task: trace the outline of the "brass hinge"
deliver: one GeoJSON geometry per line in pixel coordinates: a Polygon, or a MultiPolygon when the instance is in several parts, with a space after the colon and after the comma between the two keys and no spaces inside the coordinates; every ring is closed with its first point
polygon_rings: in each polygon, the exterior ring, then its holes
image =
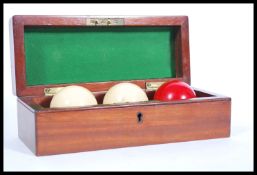
{"type": "Polygon", "coordinates": [[[156,90],[165,82],[146,82],[146,89],[149,90],[156,90]]]}
{"type": "Polygon", "coordinates": [[[86,25],[93,26],[119,26],[124,25],[124,19],[122,18],[87,18],[86,21],[86,25]]]}
{"type": "Polygon", "coordinates": [[[44,91],[45,96],[53,96],[54,95],[62,89],[64,87],[58,87],[54,88],[45,88],[44,91]]]}

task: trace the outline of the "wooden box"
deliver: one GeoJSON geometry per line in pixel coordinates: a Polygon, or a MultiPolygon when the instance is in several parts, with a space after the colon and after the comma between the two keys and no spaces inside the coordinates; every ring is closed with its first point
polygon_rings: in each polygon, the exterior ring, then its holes
{"type": "Polygon", "coordinates": [[[231,103],[231,98],[196,89],[197,98],[187,100],[164,102],[152,100],[156,89],[162,82],[173,79],[181,80],[190,84],[189,30],[187,16],[149,17],[114,17],[68,16],[17,16],[12,17],[12,23],[14,50],[13,56],[15,75],[14,92],[17,96],[18,114],[18,131],[19,137],[36,156],[124,147],[218,138],[229,137],[230,133],[231,103]],[[77,108],[54,109],[48,108],[52,97],[59,87],[64,87],[72,84],[80,85],[87,88],[93,92],[97,99],[99,105],[77,108]],[[101,105],[105,93],[112,86],[120,82],[131,82],[136,84],[146,91],[150,101],[115,105],[101,105]]]}

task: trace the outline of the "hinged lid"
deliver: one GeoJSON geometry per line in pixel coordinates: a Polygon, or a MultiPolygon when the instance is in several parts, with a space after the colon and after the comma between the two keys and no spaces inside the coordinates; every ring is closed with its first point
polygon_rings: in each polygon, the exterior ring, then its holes
{"type": "Polygon", "coordinates": [[[105,91],[115,84],[122,81],[129,81],[137,84],[144,89],[154,90],[159,83],[172,79],[180,79],[190,84],[189,36],[188,31],[188,18],[184,16],[156,17],[102,17],[78,16],[74,17],[68,16],[14,16],[13,20],[14,62],[15,68],[16,96],[27,96],[50,95],[60,88],[72,84],[82,85],[92,91],[105,91]]]}

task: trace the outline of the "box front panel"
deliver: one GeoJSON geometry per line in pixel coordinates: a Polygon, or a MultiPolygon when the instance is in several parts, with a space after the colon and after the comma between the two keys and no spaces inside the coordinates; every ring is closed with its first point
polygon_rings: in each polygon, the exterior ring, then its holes
{"type": "Polygon", "coordinates": [[[170,105],[140,106],[120,108],[115,108],[92,110],[76,111],[39,113],[37,116],[37,136],[38,140],[37,145],[37,155],[45,155],[85,151],[132,146],[138,146],[143,145],[185,141],[223,137],[228,137],[230,133],[230,101],[216,101],[212,102],[202,102],[170,105]]]}

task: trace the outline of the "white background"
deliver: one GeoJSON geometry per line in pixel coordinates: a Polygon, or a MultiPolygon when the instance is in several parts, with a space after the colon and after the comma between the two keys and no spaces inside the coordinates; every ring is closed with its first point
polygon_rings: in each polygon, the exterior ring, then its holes
{"type": "Polygon", "coordinates": [[[253,171],[253,5],[249,4],[226,4],[222,5],[216,4],[140,4],[136,5],[130,4],[103,4],[99,5],[95,4],[27,4],[5,4],[4,7],[4,171],[105,171],[109,170],[116,171],[195,171],[253,171]],[[153,16],[170,15],[189,15],[189,20],[192,86],[228,96],[232,97],[232,111],[231,136],[230,138],[167,144],[115,149],[50,156],[38,157],[34,156],[24,145],[18,138],[17,125],[16,97],[12,94],[9,34],[9,20],[12,15],[132,15],[148,15],[153,16]]]}

